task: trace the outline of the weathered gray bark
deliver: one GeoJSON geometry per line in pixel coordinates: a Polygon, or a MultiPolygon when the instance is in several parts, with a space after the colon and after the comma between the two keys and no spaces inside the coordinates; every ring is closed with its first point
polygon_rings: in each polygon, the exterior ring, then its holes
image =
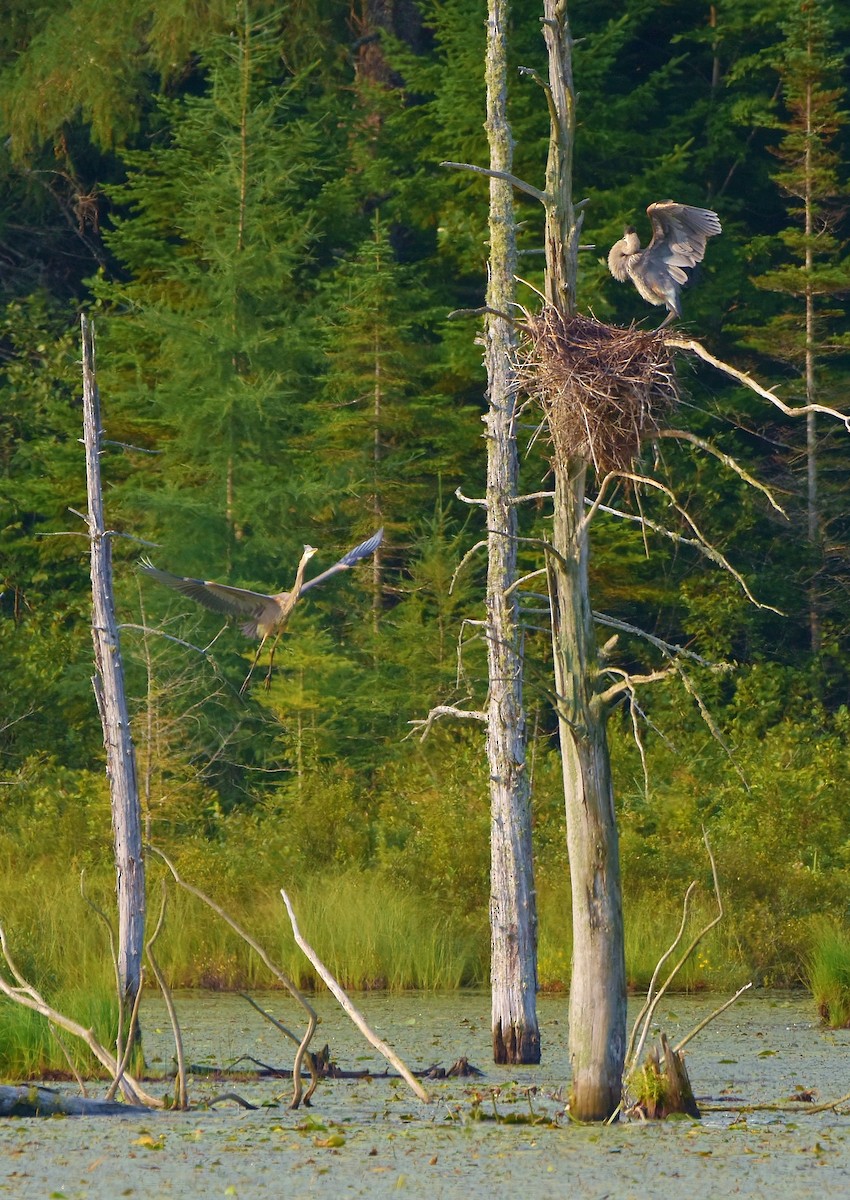
{"type": "MultiPolygon", "coordinates": [[[[535,1063],[540,1061],[540,1039],[536,1008],[537,974],[537,915],[533,873],[529,782],[526,770],[522,643],[516,592],[507,592],[516,578],[517,532],[516,504],[518,465],[514,426],[516,392],[512,364],[517,343],[512,323],[492,313],[510,313],[515,298],[516,234],[511,183],[490,177],[490,261],[485,336],[489,404],[486,416],[488,564],[486,601],[489,689],[486,750],[489,764],[491,805],[491,965],[493,1053],[496,1063],[535,1063]]],[[[513,144],[506,109],[506,34],[509,0],[489,0],[486,72],[488,137],[491,170],[511,172],[513,144]]]]}
{"type": "Polygon", "coordinates": [[[606,729],[606,708],[598,693],[598,657],[587,576],[588,550],[586,531],[582,529],[585,467],[575,460],[557,467],[554,523],[549,568],[554,666],[565,800],[572,901],[573,952],[569,1012],[569,1047],[571,1066],[570,1111],[578,1120],[606,1120],[620,1104],[626,1040],[626,989],[618,837],[606,729]]]}
{"type": "MultiPolygon", "coordinates": [[[[554,455],[555,511],[548,571],[552,617],[552,635],[572,896],[573,952],[570,998],[569,1041],[571,1066],[570,1113],[580,1120],[605,1120],[620,1104],[626,1037],[626,994],[618,838],[606,730],[607,711],[598,693],[598,656],[589,594],[587,526],[584,521],[586,464],[564,452],[554,455]]],[[[549,59],[549,101],[551,124],[546,193],[546,298],[565,315],[574,312],[579,227],[572,201],[571,174],[575,120],[570,37],[565,0],[544,0],[544,33],[549,59]]]]}
{"type": "Polygon", "coordinates": [[[135,759],[126,700],[118,630],[114,610],[110,535],[105,528],[100,471],[101,436],[99,396],[96,379],[95,344],[93,325],[83,316],[81,320],[83,379],[83,406],[93,607],[92,629],[95,665],[93,684],[102,725],[111,798],[119,920],[118,953],[119,981],[125,998],[131,1005],[138,991],[144,946],[145,882],[142,849],[141,810],[137,785],[135,759]]]}

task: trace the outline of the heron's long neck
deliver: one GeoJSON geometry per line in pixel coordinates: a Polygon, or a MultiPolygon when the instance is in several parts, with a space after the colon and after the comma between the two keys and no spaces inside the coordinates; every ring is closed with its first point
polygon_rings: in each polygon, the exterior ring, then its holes
{"type": "Polygon", "coordinates": [[[296,600],[299,595],[303,584],[306,566],[313,554],[306,548],[299,562],[291,594],[296,600]]]}

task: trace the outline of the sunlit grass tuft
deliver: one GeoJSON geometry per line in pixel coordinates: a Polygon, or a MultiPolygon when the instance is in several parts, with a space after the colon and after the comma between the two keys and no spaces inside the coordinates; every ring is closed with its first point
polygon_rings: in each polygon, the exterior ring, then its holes
{"type": "Polygon", "coordinates": [[[832,1028],[850,1028],[850,933],[835,921],[823,918],[812,923],[811,947],[805,957],[805,977],[822,1021],[832,1028]]]}

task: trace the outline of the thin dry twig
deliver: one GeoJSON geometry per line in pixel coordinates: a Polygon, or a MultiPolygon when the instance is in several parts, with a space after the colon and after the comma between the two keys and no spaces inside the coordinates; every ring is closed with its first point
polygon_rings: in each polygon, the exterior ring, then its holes
{"type": "Polygon", "coordinates": [[[161,879],[162,900],[158,922],[152,935],[146,943],[146,953],[152,970],[163,997],[169,1017],[174,1038],[177,1063],[177,1094],[174,1107],[181,1111],[188,1110],[187,1076],[182,1035],[171,990],[156,959],[153,948],[164,924],[167,901],[167,891],[165,879],[161,879]]]}
{"type": "MultiPolygon", "coordinates": [[[[92,1029],[87,1029],[50,1006],[36,989],[21,974],[12,958],[4,928],[0,924],[0,947],[7,966],[17,986],[11,985],[0,972],[0,991],[11,1000],[37,1012],[51,1022],[85,1042],[88,1047],[114,1079],[119,1074],[119,1065],[115,1058],[97,1039],[92,1029]]],[[[137,1080],[125,1071],[121,1077],[121,1091],[128,1103],[154,1108],[164,1108],[163,1101],[146,1093],[137,1080]]]]}
{"type": "Polygon", "coordinates": [[[735,473],[750,486],[762,492],[774,509],[787,519],[787,515],[768,487],[750,474],[731,456],[708,441],[687,430],[671,429],[662,429],[658,431],[657,437],[686,441],[714,456],[724,465],[735,473]]]}
{"type": "Polygon", "coordinates": [[[117,1067],[116,1076],[106,1094],[105,1099],[110,1102],[116,1094],[120,1081],[125,1075],[134,1043],[134,1036],[138,1019],[138,1015],[144,984],[144,969],[140,966],[139,973],[139,982],[130,1016],[126,1044],[117,1067]]]}
{"type": "Polygon", "coordinates": [[[51,1021],[48,1024],[51,1034],[59,1046],[70,1070],[73,1075],[83,1097],[88,1098],[88,1091],[84,1081],[75,1064],[68,1048],[58,1030],[51,1021]]]}
{"type": "Polygon", "coordinates": [[[678,1053],[709,1024],[739,999],[742,994],[753,986],[751,980],[739,989],[734,995],[713,1011],[695,1026],[674,1048],[674,1052],[678,1053]]]}
{"type": "Polygon", "coordinates": [[[635,1020],[625,1058],[627,1075],[631,1073],[640,1058],[648,1031],[648,1023],[643,1023],[655,999],[655,987],[662,967],[674,952],[683,938],[687,923],[692,895],[697,886],[697,882],[693,880],[688,887],[684,896],[682,917],[679,929],[672,943],[656,964],[647,992],[645,1002],[635,1020]],[[635,1052],[635,1042],[640,1029],[640,1041],[635,1052]]]}
{"type": "Polygon", "coordinates": [[[430,1096],[390,1046],[371,1030],[366,1021],[353,1004],[341,986],[320,959],[315,951],[301,934],[291,902],[285,890],[281,888],[280,893],[286,907],[295,940],[340,1005],[374,1048],[378,1050],[405,1080],[420,1100],[426,1103],[431,1103],[430,1096]]]}
{"type": "MultiPolygon", "coordinates": [[[[722,919],[724,911],[717,873],[716,864],[707,834],[704,829],[703,838],[711,866],[717,909],[717,913],[694,937],[652,1000],[647,1006],[643,1021],[643,1028],[637,1047],[630,1063],[630,1070],[635,1067],[640,1058],[656,1008],[678,974],[703,939],[722,919]]],[[[685,922],[683,917],[682,929],[673,946],[678,945],[685,922]]],[[[662,961],[669,957],[669,950],[662,961]]]]}
{"type": "MultiPolygon", "coordinates": [[[[295,983],[271,960],[262,946],[243,929],[224,909],[198,888],[182,879],[174,865],[162,850],[150,844],[149,849],[164,861],[178,885],[198,898],[221,917],[234,931],[243,940],[252,948],[267,968],[301,1006],[307,1015],[307,1029],[298,1046],[293,1067],[293,1096],[290,1107],[294,1109],[300,1106],[303,1096],[301,1071],[305,1055],[318,1023],[318,1016],[295,983]]],[[[314,1081],[316,1077],[311,1055],[308,1061],[314,1081]]]]}
{"type": "MultiPolygon", "coordinates": [[[[87,905],[103,923],[107,931],[110,953],[113,969],[118,1009],[118,1017],[116,1041],[116,1059],[119,1063],[124,1060],[123,1047],[124,1025],[124,1007],[125,997],[121,981],[115,936],[112,923],[106,913],[90,899],[85,890],[85,868],[80,872],[80,890],[82,898],[87,905]]],[[[120,1077],[116,1076],[107,1099],[112,1099],[120,1077]]]]}

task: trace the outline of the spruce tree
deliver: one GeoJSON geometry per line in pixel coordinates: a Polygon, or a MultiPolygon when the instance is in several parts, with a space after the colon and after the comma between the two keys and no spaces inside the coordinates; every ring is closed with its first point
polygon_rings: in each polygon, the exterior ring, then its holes
{"type": "MultiPolygon", "coordinates": [[[[794,0],[776,59],[781,105],[773,126],[781,136],[774,152],[781,165],[772,178],[787,201],[790,223],[769,238],[755,239],[750,252],[772,264],[753,278],[758,287],[786,298],[762,327],[748,330],[748,342],[769,356],[789,365],[797,378],[798,397],[807,405],[835,402],[843,392],[844,378],[829,371],[828,358],[847,351],[848,337],[841,330],[844,313],[834,299],[850,290],[850,261],[840,237],[849,188],[841,173],[841,155],[836,139],[848,117],[841,107],[845,92],[839,81],[844,56],[833,49],[832,11],[818,0],[794,0]]],[[[831,519],[829,496],[823,496],[820,484],[820,451],[816,412],[810,411],[806,418],[805,467],[805,530],[810,553],[807,579],[809,647],[816,654],[822,643],[822,595],[828,542],[840,540],[826,532],[831,519]]]]}

